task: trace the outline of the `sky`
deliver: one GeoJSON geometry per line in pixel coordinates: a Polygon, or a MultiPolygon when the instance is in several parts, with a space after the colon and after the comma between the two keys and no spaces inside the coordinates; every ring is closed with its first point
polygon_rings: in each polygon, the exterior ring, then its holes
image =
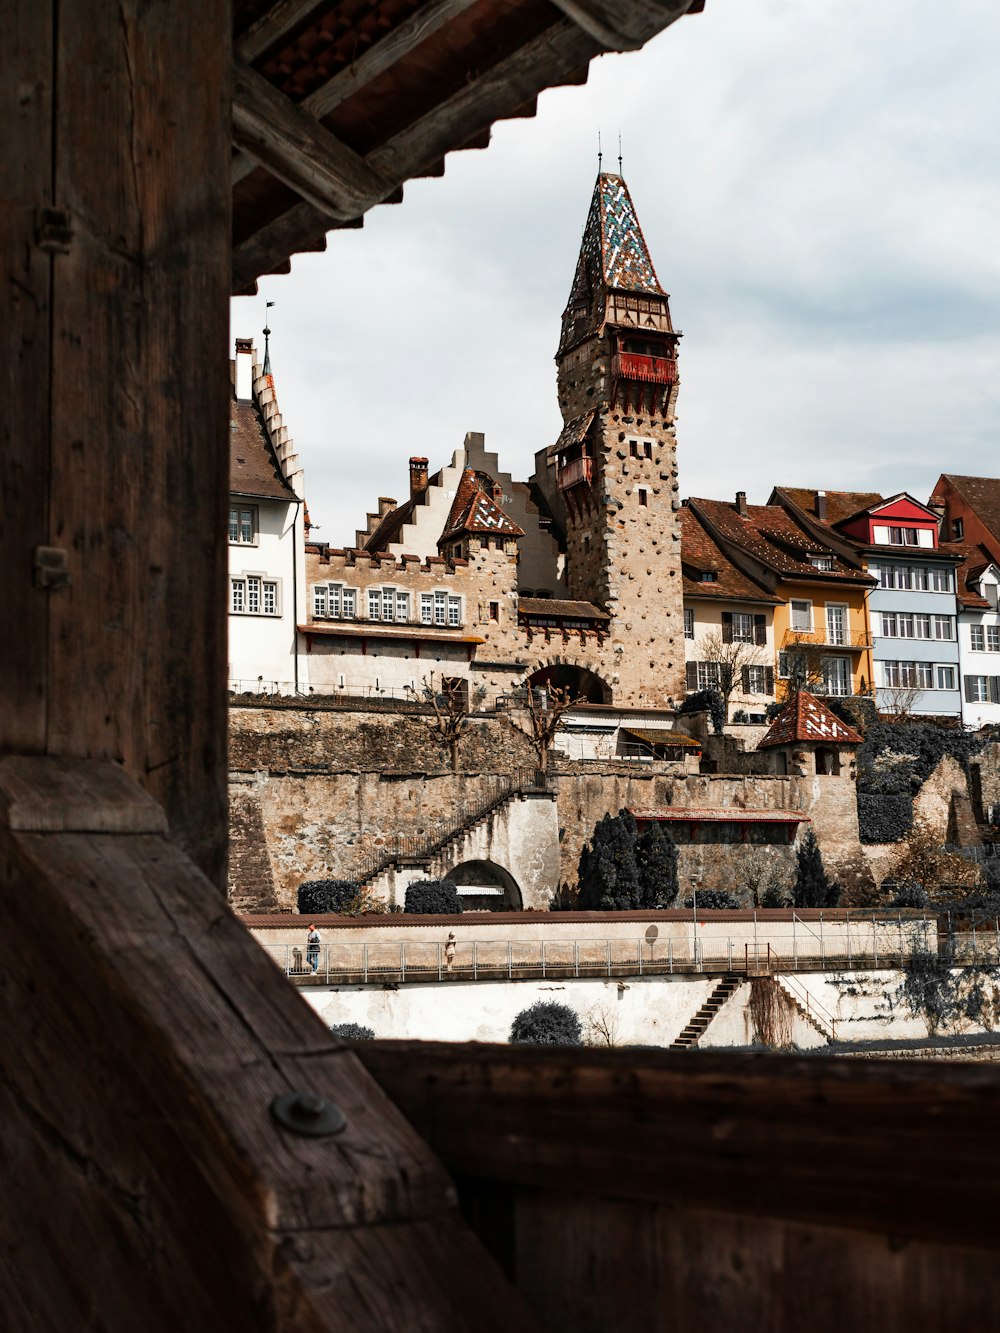
{"type": "Polygon", "coordinates": [[[233,301],[232,336],[260,336],[269,299],[272,365],[280,407],[305,469],[306,496],[320,541],[349,546],[380,495],[407,498],[409,455],[428,455],[432,471],[448,462],[468,430],[483,431],[502,468],[523,479],[560,430],[553,359],[597,167],[597,132],[602,134],[605,167],[615,171],[620,133],[624,172],[681,340],[677,429],[681,495],[764,501],[775,484],[927,495],[940,472],[1000,476],[1000,78],[1000,5],[983,0],[709,0],[704,13],[680,20],[638,52],[594,61],[587,85],[544,92],[535,119],[498,123],[488,150],[450,154],[443,178],[407,183],[403,204],[372,209],[362,229],[331,234],[326,253],[294,257],[291,274],[261,279],[259,296],[233,301]]]}

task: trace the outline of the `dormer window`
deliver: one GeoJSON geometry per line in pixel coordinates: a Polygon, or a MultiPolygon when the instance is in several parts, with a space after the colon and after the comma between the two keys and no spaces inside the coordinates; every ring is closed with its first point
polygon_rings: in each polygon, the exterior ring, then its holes
{"type": "Polygon", "coordinates": [[[810,564],[817,570],[823,572],[829,572],[833,570],[834,566],[833,558],[829,556],[822,556],[819,555],[810,557],[810,564]]]}
{"type": "Polygon", "coordinates": [[[718,581],[718,575],[717,571],[711,570],[702,570],[700,576],[700,581],[704,583],[714,583],[718,581]]]}
{"type": "Polygon", "coordinates": [[[956,518],[952,520],[952,532],[954,540],[962,540],[964,537],[964,520],[961,518],[956,518]]]}

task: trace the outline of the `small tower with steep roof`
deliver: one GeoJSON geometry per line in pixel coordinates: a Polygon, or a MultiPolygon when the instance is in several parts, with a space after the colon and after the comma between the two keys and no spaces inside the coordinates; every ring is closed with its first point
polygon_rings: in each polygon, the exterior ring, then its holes
{"type": "Polygon", "coordinates": [[[657,706],[684,698],[684,657],[678,489],[674,416],[678,388],[677,357],[678,333],[673,327],[667,294],[659,282],[627,185],[621,175],[601,172],[595,184],[557,351],[558,399],[565,425],[555,446],[538,456],[535,479],[566,526],[566,580],[570,597],[596,603],[611,615],[617,666],[610,690],[615,701],[657,706]]]}

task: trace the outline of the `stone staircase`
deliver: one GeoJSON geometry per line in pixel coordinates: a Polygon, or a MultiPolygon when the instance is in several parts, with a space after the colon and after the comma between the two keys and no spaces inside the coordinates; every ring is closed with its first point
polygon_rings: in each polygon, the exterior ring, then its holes
{"type": "Polygon", "coordinates": [[[804,1004],[801,997],[808,994],[796,983],[783,976],[777,975],[773,977],[774,984],[778,985],[804,1021],[810,1026],[828,1043],[836,1037],[835,1022],[827,1011],[804,1004]]]}
{"type": "Polygon", "coordinates": [[[745,978],[728,972],[715,987],[707,999],[670,1046],[670,1050],[687,1050],[695,1047],[709,1025],[723,1005],[736,991],[743,982],[745,978]]]}

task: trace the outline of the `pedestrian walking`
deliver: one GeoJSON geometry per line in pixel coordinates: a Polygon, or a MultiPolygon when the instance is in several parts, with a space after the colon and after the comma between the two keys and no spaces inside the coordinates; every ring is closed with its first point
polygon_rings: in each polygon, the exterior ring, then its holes
{"type": "Polygon", "coordinates": [[[320,935],[314,924],[310,923],[308,928],[307,939],[306,959],[314,974],[318,971],[320,955],[320,935]]]}

